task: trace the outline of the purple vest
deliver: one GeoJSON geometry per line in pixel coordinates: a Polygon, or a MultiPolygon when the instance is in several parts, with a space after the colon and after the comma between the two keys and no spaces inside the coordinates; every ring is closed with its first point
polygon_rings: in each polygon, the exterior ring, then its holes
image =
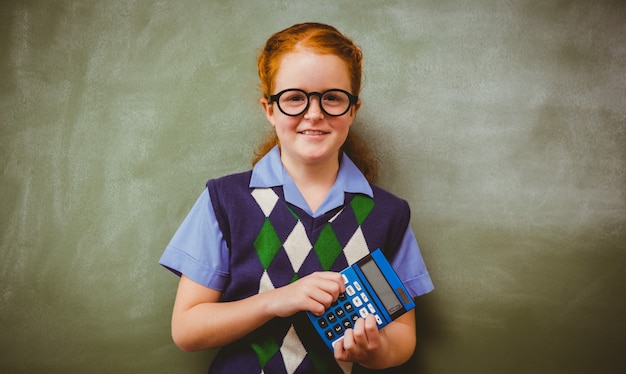
{"type": "MultiPolygon", "coordinates": [[[[282,187],[256,189],[249,187],[251,171],[207,181],[207,186],[218,222],[230,251],[230,277],[222,296],[222,301],[239,300],[267,290],[284,286],[316,271],[341,271],[376,248],[381,248],[388,258],[393,256],[400,246],[409,223],[410,213],[408,204],[403,200],[373,185],[373,198],[360,194],[346,193],[344,205],[315,218],[284,200],[282,187]]],[[[303,312],[289,318],[276,318],[240,340],[222,348],[213,361],[210,373],[280,373],[323,373],[341,372],[333,357],[314,330],[303,312]]]]}

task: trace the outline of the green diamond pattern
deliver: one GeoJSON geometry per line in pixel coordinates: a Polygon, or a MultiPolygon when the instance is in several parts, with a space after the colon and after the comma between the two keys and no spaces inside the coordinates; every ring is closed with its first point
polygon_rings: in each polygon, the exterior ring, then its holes
{"type": "Polygon", "coordinates": [[[253,343],[252,347],[258,357],[261,368],[264,368],[267,363],[279,350],[279,346],[275,340],[271,337],[266,337],[264,341],[257,343],[253,343]]]}
{"type": "Polygon", "coordinates": [[[314,246],[314,250],[319,259],[323,270],[327,271],[330,270],[335,261],[342,251],[342,247],[339,242],[329,222],[322,230],[318,239],[314,246]]]}
{"type": "Polygon", "coordinates": [[[267,270],[269,266],[280,249],[282,245],[278,236],[269,219],[267,217],[257,237],[253,243],[264,269],[267,270]]]}
{"type": "Polygon", "coordinates": [[[359,227],[363,223],[373,208],[374,206],[374,200],[369,197],[361,195],[357,195],[351,200],[350,204],[357,220],[359,227]]]}

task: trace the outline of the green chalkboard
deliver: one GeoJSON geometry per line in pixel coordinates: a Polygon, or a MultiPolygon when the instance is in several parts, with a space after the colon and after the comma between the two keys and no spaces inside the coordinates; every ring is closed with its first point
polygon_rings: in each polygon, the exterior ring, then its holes
{"type": "Polygon", "coordinates": [[[332,23],[362,46],[365,56],[365,83],[361,97],[363,104],[354,129],[369,139],[382,164],[380,185],[410,201],[413,227],[435,284],[435,292],[417,300],[418,348],[409,363],[395,372],[446,373],[626,373],[626,300],[623,289],[626,279],[626,5],[621,0],[475,1],[282,1],[141,1],[5,0],[0,2],[0,373],[204,373],[215,352],[182,353],[171,342],[169,323],[177,278],[157,265],[159,256],[209,178],[249,168],[255,145],[271,129],[261,110],[255,66],[257,52],[269,34],[300,21],[332,23]]]}

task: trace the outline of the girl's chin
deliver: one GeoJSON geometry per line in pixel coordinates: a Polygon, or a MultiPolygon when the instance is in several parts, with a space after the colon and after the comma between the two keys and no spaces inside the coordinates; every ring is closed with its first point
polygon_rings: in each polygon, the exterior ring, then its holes
{"type": "Polygon", "coordinates": [[[300,157],[305,163],[312,164],[317,164],[327,162],[330,160],[337,160],[338,152],[312,152],[308,153],[300,153],[300,157]]]}
{"type": "Polygon", "coordinates": [[[336,159],[339,151],[333,151],[326,149],[327,148],[322,149],[318,147],[314,149],[311,147],[296,147],[294,153],[292,153],[291,157],[284,154],[283,155],[307,164],[311,164],[322,163],[334,158],[336,159]]]}

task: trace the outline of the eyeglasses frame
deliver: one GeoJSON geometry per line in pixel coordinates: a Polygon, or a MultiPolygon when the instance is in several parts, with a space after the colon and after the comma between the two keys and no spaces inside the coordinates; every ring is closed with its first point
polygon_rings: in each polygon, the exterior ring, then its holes
{"type": "Polygon", "coordinates": [[[268,101],[269,104],[276,103],[280,111],[285,115],[293,117],[300,116],[308,110],[311,103],[311,96],[318,96],[320,108],[324,114],[333,117],[339,117],[347,113],[351,108],[354,105],[358,102],[358,96],[353,95],[345,90],[339,89],[331,89],[321,92],[307,92],[301,89],[294,88],[290,88],[281,91],[276,94],[269,96],[268,101]],[[297,114],[289,114],[284,111],[281,107],[279,102],[280,96],[289,91],[297,91],[303,93],[307,98],[307,104],[301,112],[297,114]],[[349,104],[345,111],[340,114],[331,114],[327,112],[324,108],[322,104],[322,97],[326,94],[333,91],[341,92],[347,95],[349,99],[349,104]]]}

